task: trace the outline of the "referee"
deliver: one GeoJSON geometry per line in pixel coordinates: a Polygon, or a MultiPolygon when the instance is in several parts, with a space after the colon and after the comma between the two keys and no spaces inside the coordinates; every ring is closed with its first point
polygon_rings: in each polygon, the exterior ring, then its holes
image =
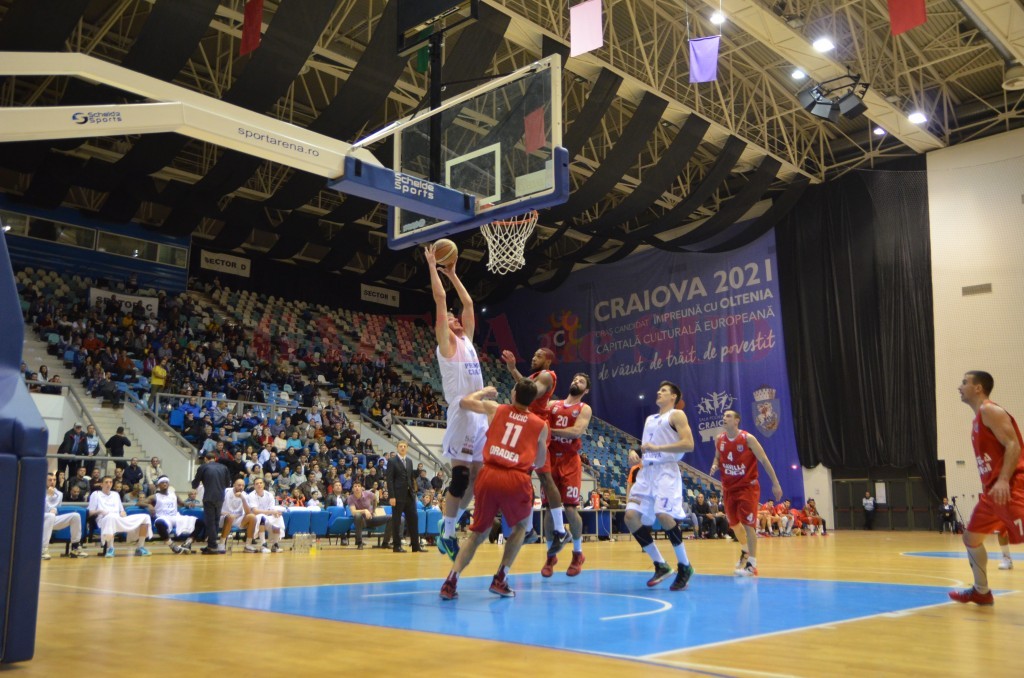
{"type": "Polygon", "coordinates": [[[204,490],[203,506],[208,545],[200,550],[204,555],[222,554],[226,552],[218,543],[218,528],[226,489],[232,485],[230,473],[226,466],[217,461],[218,452],[211,450],[206,453],[206,463],[200,466],[192,483],[192,488],[197,489],[202,483],[204,490]]]}

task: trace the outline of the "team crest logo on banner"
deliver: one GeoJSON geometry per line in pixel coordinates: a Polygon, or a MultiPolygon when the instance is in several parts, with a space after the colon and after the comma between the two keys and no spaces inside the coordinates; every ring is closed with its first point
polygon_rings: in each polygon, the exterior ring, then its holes
{"type": "Polygon", "coordinates": [[[709,393],[697,403],[698,419],[698,428],[702,442],[708,442],[724,431],[723,414],[732,407],[735,398],[726,391],[709,393]]]}
{"type": "Polygon", "coordinates": [[[780,403],[776,396],[776,389],[765,385],[754,391],[753,415],[756,428],[764,437],[769,438],[778,430],[779,422],[780,403]]]}

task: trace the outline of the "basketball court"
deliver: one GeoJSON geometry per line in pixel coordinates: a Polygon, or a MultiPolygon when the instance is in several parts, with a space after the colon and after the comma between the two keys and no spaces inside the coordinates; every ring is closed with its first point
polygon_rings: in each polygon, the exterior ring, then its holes
{"type": "Polygon", "coordinates": [[[997,594],[994,608],[949,603],[945,591],[970,579],[969,567],[958,558],[913,558],[909,552],[956,552],[957,537],[926,534],[842,532],[823,538],[764,539],[760,544],[760,579],[734,578],[735,544],[720,539],[686,542],[697,573],[686,591],[670,592],[667,583],[648,589],[648,559],[621,535],[617,542],[587,542],[585,572],[570,580],[562,562],[550,580],[538,575],[544,556],[540,546],[526,546],[510,577],[518,597],[504,600],[486,591],[502,547],[485,544],[460,583],[460,599],[446,603],[436,595],[451,563],[435,551],[417,555],[329,546],[316,555],[292,553],[224,558],[177,557],[156,546],[152,558],[74,561],[59,558],[43,565],[37,659],[7,669],[20,676],[49,675],[81,668],[83,648],[95,647],[102,627],[106,674],[127,675],[159,667],[203,674],[260,667],[267,670],[312,671],[335,664],[339,670],[395,672],[397,666],[419,675],[606,675],[623,671],[721,676],[834,675],[1017,675],[1007,658],[1024,617],[1018,570],[990,570],[990,583],[997,594]],[[139,639],[139,629],[154,642],[152,647],[139,639]]]}

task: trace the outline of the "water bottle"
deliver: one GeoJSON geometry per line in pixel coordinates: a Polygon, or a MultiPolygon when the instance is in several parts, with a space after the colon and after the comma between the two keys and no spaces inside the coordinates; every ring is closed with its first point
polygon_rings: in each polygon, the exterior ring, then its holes
{"type": "Polygon", "coordinates": [[[503,533],[499,533],[498,537],[497,542],[499,545],[503,545],[505,542],[505,538],[503,533]]]}

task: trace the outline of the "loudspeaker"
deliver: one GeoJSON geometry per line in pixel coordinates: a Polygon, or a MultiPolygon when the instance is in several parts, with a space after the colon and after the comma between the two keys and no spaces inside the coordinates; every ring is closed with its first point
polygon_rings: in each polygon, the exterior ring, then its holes
{"type": "Polygon", "coordinates": [[[854,91],[852,91],[841,97],[838,102],[838,108],[842,115],[849,119],[853,119],[865,113],[867,109],[867,107],[854,91]]]}

